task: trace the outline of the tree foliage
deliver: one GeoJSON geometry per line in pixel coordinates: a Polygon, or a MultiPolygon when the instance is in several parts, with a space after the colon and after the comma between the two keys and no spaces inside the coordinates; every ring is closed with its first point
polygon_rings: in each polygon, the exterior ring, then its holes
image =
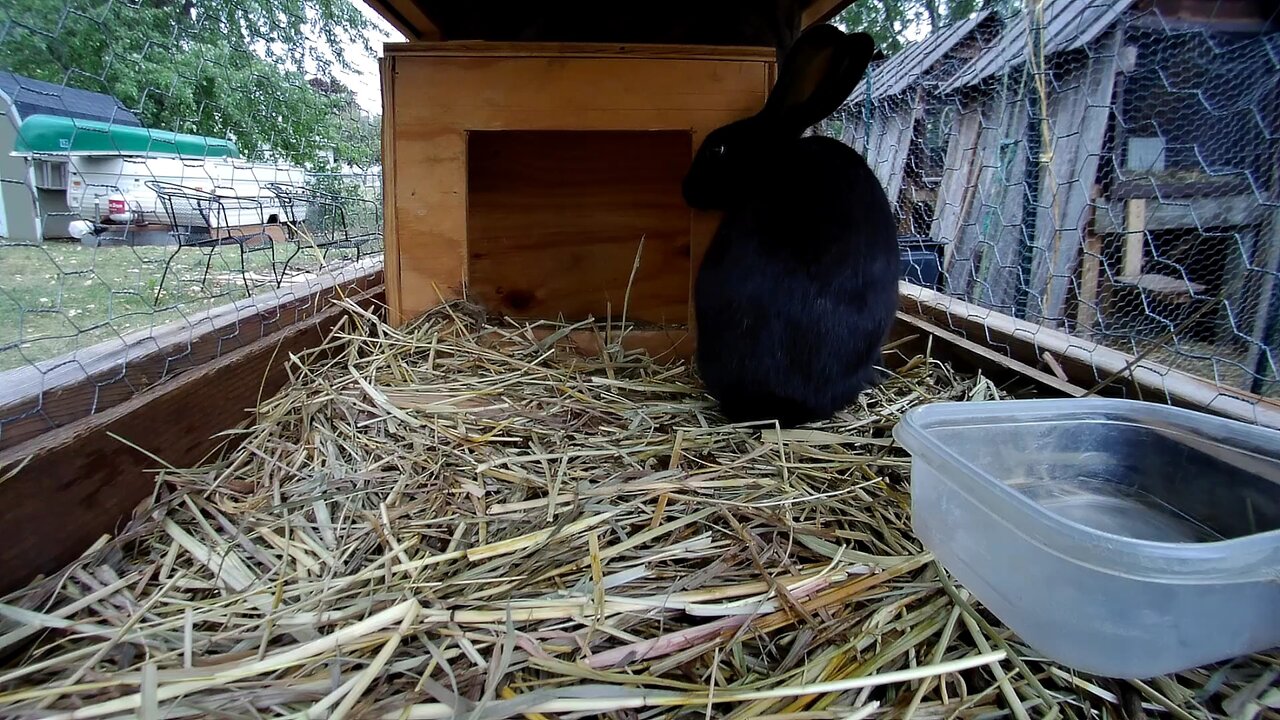
{"type": "Polygon", "coordinates": [[[378,160],[378,121],[360,112],[350,91],[332,78],[333,68],[350,68],[351,53],[372,53],[367,37],[372,25],[349,0],[25,0],[0,4],[0,66],[25,76],[114,95],[151,127],[236,140],[246,158],[277,158],[314,168],[333,163],[367,166],[378,160]]]}
{"type": "Polygon", "coordinates": [[[872,35],[880,49],[887,55],[895,53],[906,44],[905,37],[931,33],[945,26],[968,18],[980,9],[989,8],[1005,14],[1016,12],[1022,0],[858,0],[842,12],[836,22],[846,29],[866,32],[872,35]]]}

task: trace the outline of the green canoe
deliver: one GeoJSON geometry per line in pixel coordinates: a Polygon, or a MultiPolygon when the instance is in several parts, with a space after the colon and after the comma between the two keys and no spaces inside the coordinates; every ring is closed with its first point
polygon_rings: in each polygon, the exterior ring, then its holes
{"type": "Polygon", "coordinates": [[[233,142],[221,139],[136,127],[115,125],[101,122],[46,115],[34,115],[25,119],[20,126],[14,149],[16,155],[49,154],[153,156],[177,156],[185,158],[240,158],[239,150],[233,142]]]}

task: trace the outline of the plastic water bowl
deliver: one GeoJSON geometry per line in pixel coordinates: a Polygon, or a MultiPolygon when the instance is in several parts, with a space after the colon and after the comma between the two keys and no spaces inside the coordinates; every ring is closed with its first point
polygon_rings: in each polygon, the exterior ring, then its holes
{"type": "Polygon", "coordinates": [[[893,433],[912,456],[913,525],[917,535],[959,582],[1039,654],[1080,671],[1117,678],[1143,678],[1192,668],[1280,646],[1280,433],[1179,408],[1133,401],[1081,399],[931,404],[908,411],[893,433]]]}

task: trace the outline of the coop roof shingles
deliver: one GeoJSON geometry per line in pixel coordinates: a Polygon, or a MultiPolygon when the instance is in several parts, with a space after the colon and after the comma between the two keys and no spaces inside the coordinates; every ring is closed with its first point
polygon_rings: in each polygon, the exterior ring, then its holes
{"type": "MultiPolygon", "coordinates": [[[[1134,0],[1045,0],[1043,7],[1043,39],[1045,56],[1085,47],[1115,22],[1133,4],[1134,0]]],[[[1028,43],[1028,15],[1024,12],[1004,30],[995,45],[983,52],[964,68],[943,88],[946,93],[974,84],[1025,62],[1028,43]]]]}
{"type": "Polygon", "coordinates": [[[866,77],[855,89],[851,97],[856,99],[866,97],[868,93],[867,82],[871,83],[869,95],[873,100],[895,95],[909,88],[916,82],[932,67],[946,56],[954,46],[966,37],[991,15],[991,11],[983,10],[973,17],[963,21],[950,24],[922,40],[912,43],[870,70],[866,77]]]}
{"type": "Polygon", "coordinates": [[[14,105],[22,118],[40,114],[111,123],[124,126],[141,127],[141,121],[113,96],[33,79],[9,72],[0,71],[0,89],[14,105]]]}

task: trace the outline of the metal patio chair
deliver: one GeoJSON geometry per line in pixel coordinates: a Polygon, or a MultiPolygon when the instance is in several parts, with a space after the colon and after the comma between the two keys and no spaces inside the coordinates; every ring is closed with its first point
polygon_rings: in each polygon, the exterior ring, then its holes
{"type": "Polygon", "coordinates": [[[198,248],[206,253],[206,262],[201,281],[202,287],[207,280],[214,254],[219,246],[236,245],[240,251],[242,281],[248,295],[252,294],[245,262],[247,252],[271,251],[272,273],[275,277],[276,258],[273,239],[266,233],[267,219],[264,206],[259,199],[219,195],[203,190],[163,181],[149,180],[144,184],[156,194],[160,205],[170,224],[170,234],[178,241],[178,245],[166,262],[156,293],[155,304],[159,304],[159,299],[172,262],[184,248],[198,248]],[[258,229],[248,232],[241,231],[246,227],[258,229]],[[243,222],[247,216],[251,223],[243,222]]]}
{"type": "Polygon", "coordinates": [[[282,211],[285,230],[295,248],[285,262],[280,275],[282,281],[288,266],[301,251],[304,245],[312,246],[321,252],[323,260],[327,261],[329,252],[338,249],[355,249],[357,262],[363,255],[363,248],[381,237],[381,204],[365,198],[340,195],[312,188],[283,183],[265,183],[265,187],[277,197],[282,211]],[[365,217],[371,221],[367,226],[359,221],[365,217]]]}

